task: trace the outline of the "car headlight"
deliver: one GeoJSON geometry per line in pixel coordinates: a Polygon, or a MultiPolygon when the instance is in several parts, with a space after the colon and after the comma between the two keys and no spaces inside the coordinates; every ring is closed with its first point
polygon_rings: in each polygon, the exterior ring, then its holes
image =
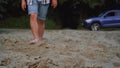
{"type": "Polygon", "coordinates": [[[91,19],[84,20],[88,23],[92,22],[92,19],[91,19]]]}

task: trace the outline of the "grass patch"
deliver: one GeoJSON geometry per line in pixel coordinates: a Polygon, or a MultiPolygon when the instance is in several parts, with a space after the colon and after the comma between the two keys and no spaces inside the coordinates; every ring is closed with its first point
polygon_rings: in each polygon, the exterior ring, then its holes
{"type": "Polygon", "coordinates": [[[55,21],[51,19],[47,19],[45,23],[45,28],[48,29],[58,29],[61,28],[57,25],[56,25],[55,21]]]}
{"type": "MultiPolygon", "coordinates": [[[[30,27],[29,20],[29,16],[22,16],[20,17],[11,17],[5,20],[0,21],[0,28],[12,28],[15,29],[13,28],[18,29],[29,29],[30,27]]],[[[47,19],[45,25],[46,29],[57,29],[60,27],[56,26],[55,22],[51,19],[47,19]]]]}
{"type": "MultiPolygon", "coordinates": [[[[9,28],[12,29],[10,28],[17,29],[30,29],[29,16],[21,16],[19,17],[11,17],[7,19],[0,21],[0,28],[9,28]]],[[[53,19],[47,18],[46,22],[45,23],[45,28],[48,29],[60,29],[60,26],[58,25],[56,25],[56,23],[53,19]]],[[[120,30],[120,28],[103,28],[99,31],[111,31],[120,30]]],[[[85,28],[82,26],[80,25],[82,24],[79,25],[77,30],[88,30],[89,32],[89,29],[85,28]]]]}
{"type": "Polygon", "coordinates": [[[11,17],[5,20],[0,21],[0,28],[22,28],[20,29],[25,28],[29,28],[29,18],[26,16],[22,16],[20,17],[11,17]]]}

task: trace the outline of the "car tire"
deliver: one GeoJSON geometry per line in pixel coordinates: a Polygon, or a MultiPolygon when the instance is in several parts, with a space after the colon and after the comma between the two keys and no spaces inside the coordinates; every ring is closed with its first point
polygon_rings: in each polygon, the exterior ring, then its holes
{"type": "Polygon", "coordinates": [[[93,23],[91,26],[91,30],[93,31],[97,31],[100,30],[101,25],[98,23],[93,23]]]}

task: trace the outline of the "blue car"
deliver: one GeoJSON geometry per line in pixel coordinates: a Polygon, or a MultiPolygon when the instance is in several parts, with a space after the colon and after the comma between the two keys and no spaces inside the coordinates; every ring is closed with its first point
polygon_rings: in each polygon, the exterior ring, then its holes
{"type": "Polygon", "coordinates": [[[83,24],[84,27],[89,28],[93,31],[96,31],[103,27],[120,27],[120,10],[111,10],[109,11],[108,11],[104,13],[99,15],[98,17],[86,19],[84,23],[83,24]]]}

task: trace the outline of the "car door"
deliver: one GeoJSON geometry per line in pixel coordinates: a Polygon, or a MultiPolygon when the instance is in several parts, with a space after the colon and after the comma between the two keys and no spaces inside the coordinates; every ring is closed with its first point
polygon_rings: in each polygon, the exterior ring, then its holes
{"type": "Polygon", "coordinates": [[[118,27],[120,27],[120,11],[119,11],[115,13],[114,20],[117,22],[113,23],[113,26],[118,27]]]}
{"type": "Polygon", "coordinates": [[[103,17],[102,22],[103,27],[115,27],[120,25],[120,13],[114,12],[110,12],[108,13],[103,17]]]}

